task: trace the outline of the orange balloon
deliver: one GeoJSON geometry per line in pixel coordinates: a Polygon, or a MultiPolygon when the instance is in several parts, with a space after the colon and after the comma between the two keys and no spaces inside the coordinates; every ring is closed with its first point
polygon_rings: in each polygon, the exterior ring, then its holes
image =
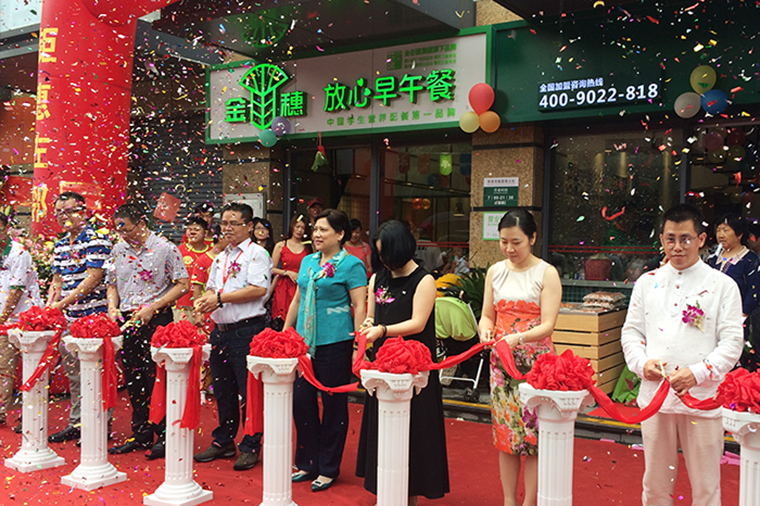
{"type": "Polygon", "coordinates": [[[501,122],[499,115],[493,111],[487,111],[480,115],[479,116],[479,123],[484,132],[491,133],[495,132],[499,129],[501,122]]]}

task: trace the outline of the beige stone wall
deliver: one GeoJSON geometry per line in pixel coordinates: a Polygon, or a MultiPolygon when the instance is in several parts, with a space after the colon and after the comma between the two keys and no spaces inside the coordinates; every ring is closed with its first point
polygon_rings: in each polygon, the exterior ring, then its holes
{"type": "Polygon", "coordinates": [[[534,253],[540,255],[540,246],[543,197],[544,152],[543,143],[543,131],[539,126],[528,124],[514,126],[504,126],[492,135],[480,132],[473,135],[472,171],[471,204],[473,208],[479,208],[470,212],[470,261],[481,267],[504,259],[497,241],[483,241],[483,211],[502,211],[507,212],[510,208],[483,208],[483,180],[487,177],[519,177],[518,203],[519,207],[530,207],[539,209],[531,211],[539,227],[537,241],[534,247],[534,253]]]}
{"type": "Polygon", "coordinates": [[[480,0],[476,2],[476,22],[477,26],[481,26],[494,24],[521,20],[522,18],[502,6],[493,0],[480,0]]]}

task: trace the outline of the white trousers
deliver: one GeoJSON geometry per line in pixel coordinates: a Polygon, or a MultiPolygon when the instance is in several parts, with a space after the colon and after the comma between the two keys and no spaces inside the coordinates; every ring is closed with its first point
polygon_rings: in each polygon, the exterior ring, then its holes
{"type": "Polygon", "coordinates": [[[643,480],[642,502],[644,506],[672,506],[675,481],[679,464],[678,447],[682,449],[692,491],[692,505],[697,506],[721,506],[720,476],[720,462],[724,449],[724,432],[721,418],[710,418],[681,414],[665,414],[659,413],[641,423],[645,460],[645,470],[643,480]]]}

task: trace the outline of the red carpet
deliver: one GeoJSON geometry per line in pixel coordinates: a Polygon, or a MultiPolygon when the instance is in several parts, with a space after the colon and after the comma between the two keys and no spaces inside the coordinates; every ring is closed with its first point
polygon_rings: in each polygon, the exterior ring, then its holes
{"type": "MultiPolygon", "coordinates": [[[[128,481],[93,492],[86,492],[64,486],[60,482],[60,477],[70,473],[78,463],[79,453],[73,442],[51,445],[58,454],[66,459],[67,465],[54,469],[25,474],[0,466],[0,505],[95,505],[114,506],[142,504],[143,496],[152,493],[164,479],[164,461],[147,461],[141,453],[112,457],[111,462],[128,475],[128,481]]],[[[420,505],[503,505],[496,453],[492,445],[490,425],[447,419],[447,433],[450,476],[452,491],[443,499],[432,501],[420,498],[420,505]]],[[[613,443],[576,439],[574,461],[574,503],[640,505],[640,482],[644,467],[642,451],[613,443]]],[[[352,404],[350,429],[342,468],[343,473],[334,487],[322,493],[311,493],[309,483],[293,484],[293,499],[299,506],[322,505],[370,506],[375,504],[375,497],[363,489],[361,481],[353,475],[361,416],[361,406],[352,404]]],[[[232,470],[233,459],[195,465],[196,481],[214,492],[214,500],[207,503],[211,505],[238,504],[260,505],[262,496],[262,469],[260,465],[250,471],[238,472],[232,470]]],[[[723,505],[738,505],[739,466],[723,465],[723,505]]],[[[216,422],[215,406],[212,402],[202,408],[202,429],[196,437],[197,449],[205,449],[211,441],[210,433],[216,422]]],[[[21,436],[13,433],[10,427],[0,427],[1,458],[11,457],[19,448],[21,436]]],[[[121,392],[114,425],[119,437],[128,430],[130,413],[125,392],[121,392]]],[[[683,460],[674,498],[675,505],[687,505],[692,503],[683,460]]],[[[52,433],[66,425],[68,401],[53,404],[49,420],[52,433]]]]}

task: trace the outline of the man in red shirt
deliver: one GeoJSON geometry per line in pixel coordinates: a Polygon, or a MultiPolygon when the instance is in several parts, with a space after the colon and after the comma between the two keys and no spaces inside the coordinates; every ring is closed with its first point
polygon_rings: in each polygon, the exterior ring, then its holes
{"type": "MultiPolygon", "coordinates": [[[[205,240],[208,225],[206,221],[199,217],[193,217],[188,220],[185,233],[188,241],[180,244],[179,248],[183,261],[188,273],[192,273],[194,263],[200,258],[210,251],[211,247],[205,240]]],[[[193,302],[194,298],[192,289],[176,301],[175,320],[186,319],[195,324],[193,316],[193,302]]]]}

